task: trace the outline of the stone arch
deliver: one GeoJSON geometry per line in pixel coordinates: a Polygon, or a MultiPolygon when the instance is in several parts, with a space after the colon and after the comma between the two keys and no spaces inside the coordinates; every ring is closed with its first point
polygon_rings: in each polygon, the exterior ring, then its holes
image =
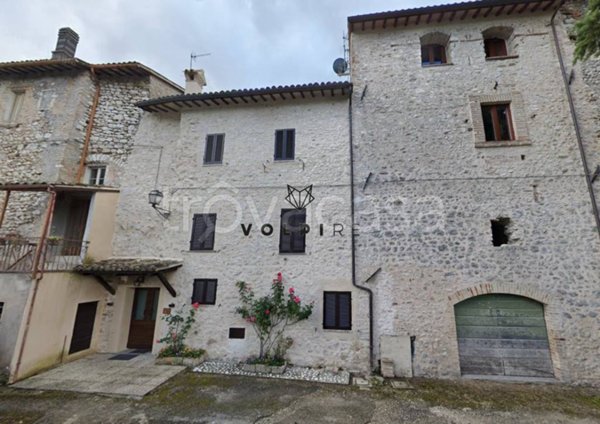
{"type": "Polygon", "coordinates": [[[551,358],[554,370],[555,378],[562,381],[568,381],[568,372],[563,365],[561,358],[565,356],[566,348],[564,345],[565,340],[560,323],[560,310],[558,305],[551,294],[532,285],[522,283],[518,284],[504,283],[482,283],[477,285],[459,290],[448,296],[449,304],[449,308],[452,312],[454,330],[456,335],[456,329],[454,311],[455,306],[465,300],[475,297],[490,294],[507,294],[519,296],[531,299],[538,302],[543,305],[551,358]]]}

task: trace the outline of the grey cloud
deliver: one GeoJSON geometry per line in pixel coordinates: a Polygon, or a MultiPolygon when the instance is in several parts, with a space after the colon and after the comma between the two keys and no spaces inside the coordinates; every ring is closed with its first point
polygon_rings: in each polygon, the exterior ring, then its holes
{"type": "Polygon", "coordinates": [[[0,0],[0,37],[3,47],[0,53],[0,61],[19,60],[48,57],[55,44],[55,37],[59,27],[70,26],[78,32],[81,38],[77,56],[84,60],[97,63],[136,60],[149,66],[178,83],[183,84],[183,69],[189,66],[189,56],[192,51],[198,53],[210,52],[211,56],[199,57],[194,66],[207,70],[208,91],[333,80],[339,79],[331,69],[332,60],[342,55],[342,37],[347,25],[346,16],[429,5],[432,1],[416,0],[405,1],[391,0],[173,0],[104,0],[100,2],[89,0],[26,0],[22,1],[0,0]]]}

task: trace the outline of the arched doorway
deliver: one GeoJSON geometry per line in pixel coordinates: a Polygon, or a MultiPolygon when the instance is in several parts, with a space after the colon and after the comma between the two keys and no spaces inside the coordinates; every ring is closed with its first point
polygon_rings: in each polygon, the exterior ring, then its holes
{"type": "Polygon", "coordinates": [[[543,305],[535,300],[515,295],[501,294],[489,294],[471,298],[456,304],[454,308],[455,314],[461,371],[462,375],[489,375],[523,377],[554,377],[550,353],[543,305]]]}

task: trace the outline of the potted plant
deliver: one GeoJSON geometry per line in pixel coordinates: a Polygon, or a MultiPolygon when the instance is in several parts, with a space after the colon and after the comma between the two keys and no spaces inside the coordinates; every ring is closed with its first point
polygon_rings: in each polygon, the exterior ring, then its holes
{"type": "Polygon", "coordinates": [[[294,343],[291,338],[281,338],[288,327],[308,318],[312,314],[313,304],[304,305],[292,286],[286,292],[283,282],[282,274],[278,273],[277,278],[273,280],[270,294],[257,298],[253,290],[243,280],[237,283],[241,304],[235,311],[251,324],[259,339],[260,346],[258,357],[250,358],[243,366],[243,371],[280,374],[284,372],[286,366],[285,357],[286,350],[294,343]]]}
{"type": "Polygon", "coordinates": [[[185,344],[185,340],[191,328],[195,321],[195,316],[199,307],[199,303],[193,303],[188,311],[187,316],[183,317],[183,308],[179,311],[171,311],[167,314],[163,315],[161,319],[167,323],[167,334],[156,342],[166,344],[159,352],[156,361],[157,364],[168,365],[183,365],[191,367],[196,366],[203,362],[206,352],[202,349],[191,348],[185,344]]]}

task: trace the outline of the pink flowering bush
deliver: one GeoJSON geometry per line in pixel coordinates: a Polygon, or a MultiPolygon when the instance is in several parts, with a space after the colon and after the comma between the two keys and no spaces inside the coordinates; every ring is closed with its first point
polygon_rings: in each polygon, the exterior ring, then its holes
{"type": "Polygon", "coordinates": [[[257,298],[253,290],[243,281],[237,282],[241,305],[236,310],[246,321],[252,325],[260,341],[259,362],[273,362],[273,360],[283,360],[282,344],[281,338],[286,328],[300,321],[305,320],[312,314],[313,304],[304,305],[294,288],[289,288],[286,296],[282,274],[278,273],[271,286],[271,291],[269,295],[257,298]]]}
{"type": "Polygon", "coordinates": [[[183,316],[183,309],[176,312],[171,311],[168,315],[163,315],[161,319],[167,323],[167,334],[156,342],[167,344],[158,354],[159,357],[190,357],[194,358],[202,356],[205,352],[204,350],[191,348],[185,344],[185,340],[195,320],[195,316],[196,312],[199,308],[199,303],[194,303],[191,306],[186,317],[183,316]]]}

